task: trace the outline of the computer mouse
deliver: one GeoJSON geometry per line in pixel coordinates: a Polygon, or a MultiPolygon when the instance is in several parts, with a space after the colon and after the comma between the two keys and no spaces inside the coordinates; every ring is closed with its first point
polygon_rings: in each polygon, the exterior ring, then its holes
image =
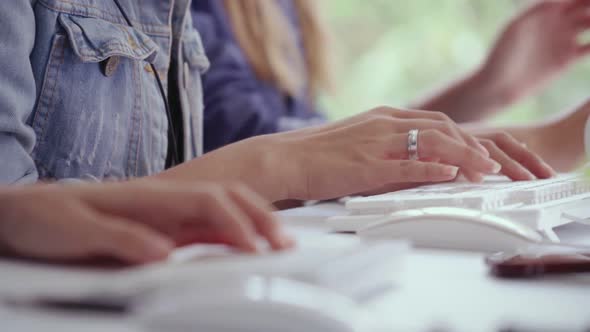
{"type": "Polygon", "coordinates": [[[505,218],[479,211],[461,208],[432,207],[428,208],[399,211],[379,219],[358,230],[359,237],[366,239],[404,238],[409,240],[416,246],[420,247],[450,249],[490,252],[513,250],[544,241],[542,235],[530,228],[505,218]]]}
{"type": "Polygon", "coordinates": [[[142,300],[143,304],[139,306],[136,315],[142,326],[148,331],[181,332],[233,332],[237,331],[250,332],[280,331],[291,332],[311,331],[334,332],[347,332],[360,331],[366,319],[363,311],[359,305],[347,297],[322,288],[283,278],[255,276],[225,278],[221,277],[217,280],[202,282],[197,281],[192,285],[179,287],[161,292],[157,295],[142,300]]]}

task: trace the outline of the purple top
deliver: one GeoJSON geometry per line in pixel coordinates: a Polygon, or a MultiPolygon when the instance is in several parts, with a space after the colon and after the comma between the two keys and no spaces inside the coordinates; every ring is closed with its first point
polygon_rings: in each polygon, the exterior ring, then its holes
{"type": "MultiPolygon", "coordinates": [[[[209,69],[203,77],[204,103],[204,148],[206,152],[249,137],[295,129],[325,122],[324,117],[317,111],[306,94],[293,98],[285,95],[276,87],[257,78],[245,55],[234,37],[222,0],[198,0],[193,2],[192,9],[194,25],[201,34],[205,50],[211,64],[209,69]]],[[[297,18],[291,0],[282,0],[281,4],[294,25],[296,31],[299,31],[297,18]]]]}

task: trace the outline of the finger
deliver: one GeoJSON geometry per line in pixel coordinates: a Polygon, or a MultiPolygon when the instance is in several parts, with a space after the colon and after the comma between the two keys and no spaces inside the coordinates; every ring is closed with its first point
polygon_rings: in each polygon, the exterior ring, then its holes
{"type": "Polygon", "coordinates": [[[420,156],[427,157],[436,157],[440,158],[442,162],[461,167],[461,168],[487,174],[494,174],[499,172],[502,167],[498,163],[486,156],[481,154],[478,150],[472,148],[464,144],[461,144],[436,131],[430,130],[420,132],[419,144],[418,148],[420,156]]]}
{"type": "Polygon", "coordinates": [[[479,144],[478,140],[457,126],[456,123],[445,114],[440,112],[433,111],[411,110],[401,110],[388,107],[381,107],[376,109],[376,113],[382,115],[386,115],[394,117],[397,119],[405,119],[407,123],[414,124],[411,126],[406,126],[403,131],[408,131],[412,129],[424,129],[429,127],[422,122],[422,128],[418,124],[418,120],[430,120],[445,123],[438,126],[444,126],[451,129],[445,130],[449,135],[454,136],[462,137],[463,141],[476,149],[480,150],[485,156],[490,155],[485,148],[479,144]]]}
{"type": "Polygon", "coordinates": [[[429,119],[406,119],[402,120],[399,120],[398,125],[402,131],[408,131],[414,129],[418,129],[422,130],[431,129],[437,130],[446,134],[450,137],[467,144],[475,149],[477,149],[487,156],[489,155],[488,151],[482,146],[476,138],[469,134],[468,134],[452,122],[429,119]]]}
{"type": "Polygon", "coordinates": [[[556,172],[548,165],[536,154],[518,141],[510,135],[502,134],[498,134],[493,141],[495,144],[511,158],[522,165],[538,178],[544,179],[552,177],[556,175],[556,172]]]}
{"type": "Polygon", "coordinates": [[[172,241],[163,235],[145,226],[126,219],[108,216],[99,216],[88,226],[92,228],[92,233],[88,234],[86,252],[91,255],[106,255],[131,263],[146,263],[165,259],[170,254],[174,247],[172,241]]]}
{"type": "Polygon", "coordinates": [[[453,166],[437,163],[417,161],[399,160],[393,160],[389,161],[379,161],[371,174],[377,177],[376,183],[380,182],[384,184],[389,183],[403,183],[412,182],[416,183],[439,182],[450,181],[456,178],[458,172],[458,168],[453,166]]]}
{"type": "Polygon", "coordinates": [[[535,176],[523,166],[512,158],[498,147],[495,143],[489,140],[482,140],[482,144],[490,151],[491,157],[502,165],[502,173],[507,176],[513,180],[520,181],[524,181],[531,180],[535,179],[535,176]]]}
{"type": "Polygon", "coordinates": [[[270,205],[254,192],[241,185],[239,185],[232,188],[228,191],[231,197],[237,205],[241,208],[254,224],[258,233],[264,237],[270,244],[273,249],[277,250],[289,248],[294,245],[294,240],[284,233],[281,226],[270,212],[270,205]]]}
{"type": "MultiPolygon", "coordinates": [[[[203,217],[213,226],[213,229],[217,230],[220,237],[226,239],[226,243],[239,249],[249,252],[257,252],[258,250],[256,242],[257,238],[255,229],[249,217],[229,197],[225,191],[220,191],[214,194],[207,193],[206,199],[200,199],[200,207],[203,213],[203,217]]],[[[196,222],[200,222],[202,218],[196,218],[196,222]]]]}
{"type": "MultiPolygon", "coordinates": [[[[486,174],[495,174],[501,169],[501,165],[488,157],[482,154],[477,150],[464,144],[450,138],[446,135],[434,130],[420,131],[418,141],[418,154],[420,158],[431,158],[440,159],[442,163],[448,164],[486,174]]],[[[407,135],[397,134],[394,137],[386,142],[388,148],[387,153],[395,159],[408,159],[407,142],[407,135]]]]}
{"type": "Polygon", "coordinates": [[[463,169],[459,172],[470,182],[475,183],[481,183],[484,181],[484,177],[481,173],[477,172],[467,169],[463,169]]]}

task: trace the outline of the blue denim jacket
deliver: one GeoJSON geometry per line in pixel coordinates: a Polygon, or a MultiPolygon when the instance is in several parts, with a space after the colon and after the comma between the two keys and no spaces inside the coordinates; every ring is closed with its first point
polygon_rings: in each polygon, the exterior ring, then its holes
{"type": "Polygon", "coordinates": [[[189,160],[202,152],[202,101],[200,76],[208,66],[199,35],[193,26],[190,14],[190,0],[119,0],[136,28],[128,27],[113,0],[2,0],[0,7],[0,183],[27,183],[43,179],[88,178],[125,178],[149,175],[164,170],[167,151],[167,120],[164,105],[150,63],[154,63],[166,86],[171,59],[176,61],[178,70],[173,77],[177,78],[184,130],[184,157],[189,160]]]}
{"type": "MultiPolygon", "coordinates": [[[[192,3],[194,24],[202,36],[204,47],[212,66],[203,77],[205,109],[204,124],[204,141],[205,151],[209,151],[230,143],[253,136],[295,129],[325,122],[324,116],[315,108],[306,91],[294,98],[286,96],[274,85],[259,79],[254,72],[233,34],[229,20],[222,1],[218,0],[199,0],[192,3]]],[[[291,0],[281,0],[280,4],[291,21],[296,31],[299,31],[299,21],[291,0]]]]}

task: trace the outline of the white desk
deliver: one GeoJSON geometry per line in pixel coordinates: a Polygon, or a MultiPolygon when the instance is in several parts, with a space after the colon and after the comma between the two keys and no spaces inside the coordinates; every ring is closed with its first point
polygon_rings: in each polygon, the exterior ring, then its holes
{"type": "MultiPolygon", "coordinates": [[[[547,330],[574,331],[590,326],[590,277],[544,279],[535,281],[509,281],[497,280],[489,276],[481,254],[443,251],[413,250],[408,256],[403,274],[397,278],[400,282],[398,288],[367,305],[376,319],[384,326],[384,330],[417,331],[428,331],[436,328],[448,331],[494,331],[510,322],[517,322],[536,330],[540,327],[553,327],[547,330]]],[[[65,332],[92,331],[135,332],[141,330],[128,320],[97,316],[70,316],[62,314],[21,311],[0,307],[1,331],[22,331],[65,332]]],[[[327,216],[343,213],[342,207],[335,205],[324,205],[281,212],[286,224],[294,230],[305,229],[305,233],[320,236],[328,231],[321,221],[327,216]]],[[[590,243],[590,227],[581,225],[568,225],[557,232],[562,238],[571,241],[590,243]]]]}
{"type": "MultiPolygon", "coordinates": [[[[371,304],[371,309],[380,320],[387,326],[397,327],[403,330],[424,331],[429,328],[437,328],[444,327],[451,331],[493,331],[512,323],[520,323],[534,330],[548,325],[552,331],[581,330],[590,328],[590,276],[562,277],[552,279],[515,281],[499,280],[490,276],[484,261],[484,255],[475,253],[414,249],[407,258],[401,284],[397,290],[386,295],[381,299],[371,304]]],[[[345,213],[342,207],[336,204],[311,207],[282,212],[288,225],[304,225],[308,229],[316,229],[318,233],[327,231],[322,221],[328,216],[345,213]]],[[[557,232],[562,241],[590,245],[590,226],[571,224],[560,228],[557,232]]]]}

